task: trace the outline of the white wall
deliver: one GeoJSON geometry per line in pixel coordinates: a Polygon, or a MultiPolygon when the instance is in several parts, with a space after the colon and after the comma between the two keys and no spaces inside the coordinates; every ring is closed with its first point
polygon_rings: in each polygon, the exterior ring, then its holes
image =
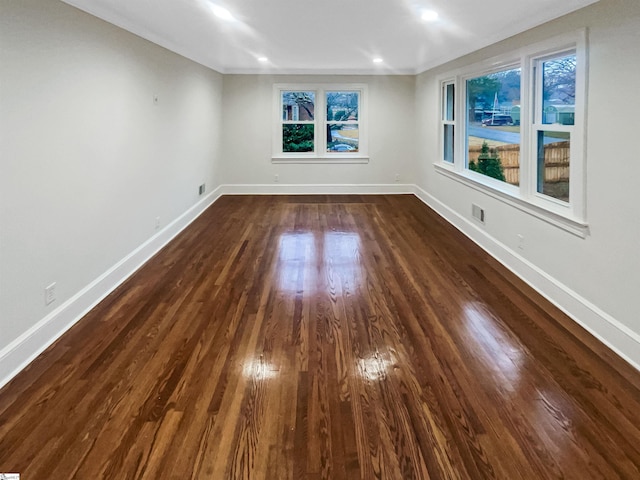
{"type": "Polygon", "coordinates": [[[640,275],[640,154],[638,142],[640,138],[640,93],[640,3],[636,0],[601,0],[599,3],[423,74],[417,78],[416,94],[419,135],[417,155],[419,174],[416,182],[426,193],[423,197],[457,225],[635,364],[640,367],[640,305],[639,301],[640,275]],[[437,159],[438,74],[540,41],[546,38],[583,27],[589,28],[589,62],[587,161],[587,218],[591,234],[584,240],[437,173],[432,165],[437,159]],[[488,222],[482,229],[471,220],[471,202],[485,207],[488,222]],[[525,250],[517,249],[517,234],[525,235],[525,250]]]}
{"type": "Polygon", "coordinates": [[[418,76],[318,76],[220,75],[64,4],[42,0],[3,0],[0,4],[0,286],[0,385],[151,253],[187,223],[222,191],[287,191],[287,185],[314,192],[337,186],[405,187],[415,183],[420,197],[631,361],[640,367],[640,322],[637,291],[640,284],[640,210],[637,203],[640,162],[637,158],[640,70],[640,3],[635,0],[607,0],[418,76]],[[437,157],[437,74],[584,26],[590,28],[590,49],[587,211],[591,234],[583,240],[436,173],[433,167],[437,157]],[[369,90],[369,164],[272,164],[273,83],[367,83],[369,90]],[[484,206],[488,221],[483,228],[470,221],[471,202],[484,206]],[[57,282],[57,300],[47,308],[44,304],[44,286],[57,282]],[[204,199],[197,196],[197,186],[205,181],[212,195],[204,199]],[[525,251],[516,248],[516,233],[526,236],[525,251]],[[161,218],[161,231],[155,231],[155,217],[161,218]]]}
{"type": "Polygon", "coordinates": [[[261,75],[224,75],[223,108],[224,126],[222,183],[229,185],[251,185],[254,190],[260,185],[271,184],[276,191],[286,185],[394,185],[396,173],[400,175],[399,184],[413,183],[415,159],[415,146],[411,134],[414,130],[414,88],[415,78],[411,76],[283,76],[261,75]],[[369,150],[370,160],[369,164],[271,164],[273,123],[275,114],[273,110],[273,85],[277,83],[363,83],[368,85],[368,98],[369,150]],[[279,174],[279,185],[274,185],[274,174],[279,174]]]}
{"type": "MultiPolygon", "coordinates": [[[[0,7],[0,285],[0,385],[29,348],[36,348],[72,318],[67,318],[53,329],[46,327],[70,298],[76,300],[78,295],[136,249],[154,239],[156,249],[166,227],[192,209],[203,197],[198,197],[198,186],[206,182],[208,192],[216,187],[221,113],[222,76],[157,46],[58,1],[36,0],[2,0],[0,7]],[[44,288],[54,281],[57,285],[57,300],[47,307],[44,302],[44,288]],[[38,338],[38,329],[49,332],[19,351],[30,338],[38,338]],[[161,228],[156,230],[156,217],[160,217],[161,228]],[[154,106],[153,95],[158,95],[158,104],[154,106]]],[[[99,296],[105,292],[92,291],[90,296],[99,296]]]]}

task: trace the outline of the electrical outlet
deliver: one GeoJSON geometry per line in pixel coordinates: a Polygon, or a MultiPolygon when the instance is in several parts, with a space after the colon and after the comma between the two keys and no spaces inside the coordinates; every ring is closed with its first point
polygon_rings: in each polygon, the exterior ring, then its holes
{"type": "Polygon", "coordinates": [[[278,183],[279,181],[279,176],[280,175],[276,174],[274,176],[274,183],[278,183]]]}
{"type": "Polygon", "coordinates": [[[485,212],[482,208],[475,204],[472,204],[472,216],[481,223],[485,224],[485,212]]]}
{"type": "Polygon", "coordinates": [[[400,174],[396,173],[395,176],[395,181],[397,184],[400,180],[400,174]]]}
{"type": "Polygon", "coordinates": [[[525,249],[525,239],[524,235],[520,234],[517,234],[518,244],[518,249],[523,250],[525,249]]]}
{"type": "Polygon", "coordinates": [[[199,195],[201,195],[205,193],[206,188],[206,184],[204,183],[199,186],[199,195]]]}
{"type": "Polygon", "coordinates": [[[160,217],[158,217],[160,216],[156,217],[155,222],[155,230],[158,230],[160,227],[160,217]]]}
{"type": "Polygon", "coordinates": [[[56,300],[56,284],[55,282],[44,288],[46,289],[45,290],[45,305],[49,305],[56,300]]]}

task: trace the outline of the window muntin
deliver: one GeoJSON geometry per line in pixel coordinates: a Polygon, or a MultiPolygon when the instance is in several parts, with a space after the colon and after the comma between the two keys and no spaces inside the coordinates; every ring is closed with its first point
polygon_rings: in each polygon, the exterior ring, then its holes
{"type": "Polygon", "coordinates": [[[467,169],[502,182],[517,186],[520,182],[520,154],[521,148],[520,121],[519,117],[514,118],[514,107],[519,106],[521,102],[521,67],[506,69],[467,79],[465,83],[466,101],[466,154],[465,165],[467,169]]]}

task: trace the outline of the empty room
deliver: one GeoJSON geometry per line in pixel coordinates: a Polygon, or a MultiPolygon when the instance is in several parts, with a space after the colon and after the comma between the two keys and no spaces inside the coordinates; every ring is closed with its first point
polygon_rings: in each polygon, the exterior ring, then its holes
{"type": "Polygon", "coordinates": [[[640,148],[640,4],[639,0],[379,0],[62,0],[1,0],[0,5],[0,479],[254,479],[258,480],[381,479],[640,479],[640,188],[640,148]]]}

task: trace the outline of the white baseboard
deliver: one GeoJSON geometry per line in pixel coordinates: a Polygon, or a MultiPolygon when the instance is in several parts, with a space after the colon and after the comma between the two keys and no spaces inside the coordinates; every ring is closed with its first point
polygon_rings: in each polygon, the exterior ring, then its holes
{"type": "Polygon", "coordinates": [[[292,195],[331,194],[413,194],[415,189],[414,185],[408,184],[295,184],[277,184],[226,184],[221,186],[222,193],[231,195],[235,194],[242,195],[280,195],[287,194],[292,195]]]}
{"type": "Polygon", "coordinates": [[[220,186],[120,261],[9,344],[0,351],[0,388],[8,382],[110,293],[128,278],[218,199],[222,195],[220,186]]]}
{"type": "Polygon", "coordinates": [[[624,359],[636,369],[640,371],[640,335],[632,330],[568,287],[490,235],[468,219],[462,216],[419,187],[414,185],[414,194],[422,201],[507,268],[528,284],[544,297],[624,359]]]}

